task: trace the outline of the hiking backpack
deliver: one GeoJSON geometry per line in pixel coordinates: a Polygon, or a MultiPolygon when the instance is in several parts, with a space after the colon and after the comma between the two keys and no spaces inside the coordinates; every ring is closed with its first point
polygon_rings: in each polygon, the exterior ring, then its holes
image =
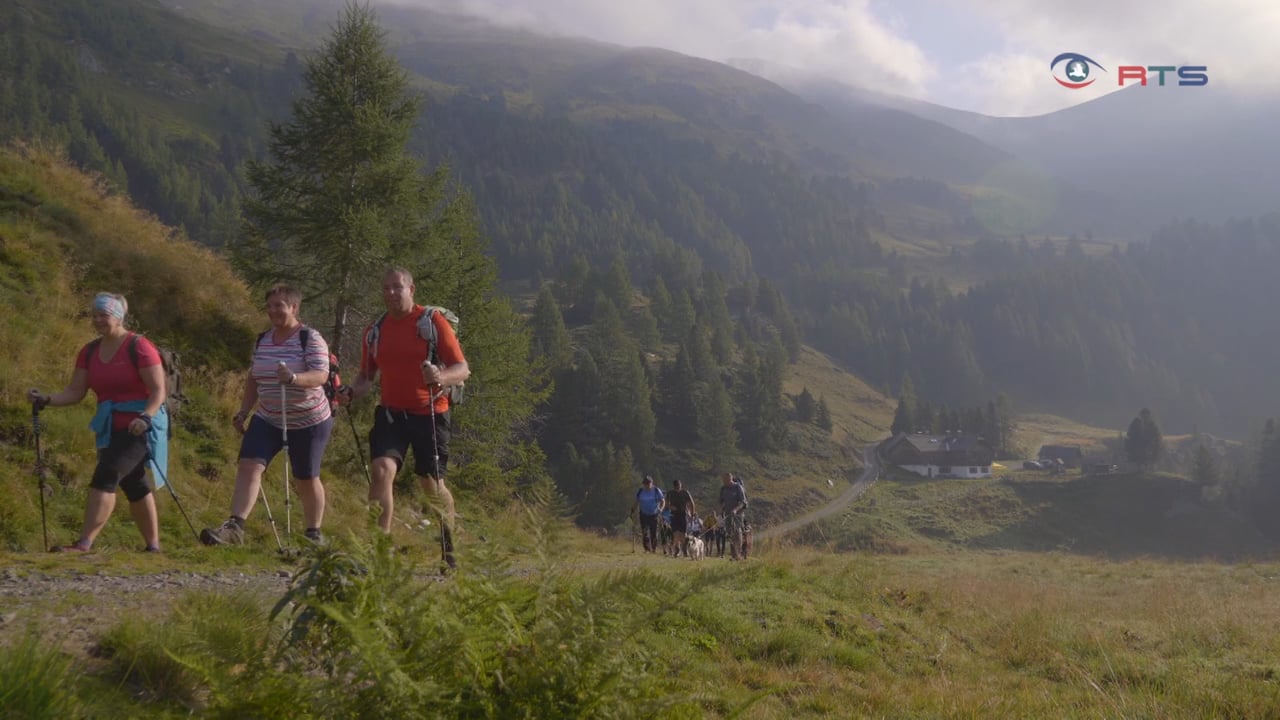
{"type": "Polygon", "coordinates": [[[743,510],[745,511],[749,504],[745,490],[745,485],[739,475],[733,474],[732,477],[732,481],[742,488],[743,492],[743,510]]]}
{"type": "MultiPolygon", "coordinates": [[[[651,489],[657,491],[658,496],[659,503],[666,498],[666,494],[661,491],[656,485],[651,489]]],[[[642,493],[644,492],[645,488],[641,487],[642,488],[637,489],[636,496],[636,500],[639,501],[642,493]]]]}
{"type": "MultiPolygon", "coordinates": [[[[450,325],[456,337],[459,331],[460,320],[454,312],[446,308],[427,305],[417,324],[418,335],[429,344],[428,360],[434,365],[439,365],[437,330],[433,321],[434,315],[439,312],[450,325]]],[[[374,324],[366,337],[366,343],[370,356],[376,359],[381,327],[386,317],[385,312],[374,324]]],[[[450,407],[462,403],[464,398],[465,382],[445,388],[450,407]]]]}
{"type": "MultiPolygon", "coordinates": [[[[164,404],[169,418],[168,435],[173,437],[176,419],[181,407],[188,400],[182,391],[182,381],[180,365],[180,357],[177,352],[153,342],[159,355],[165,379],[165,399],[164,404]]],[[[135,369],[140,370],[138,344],[139,333],[133,333],[127,345],[130,360],[135,369]]],[[[102,338],[97,338],[90,342],[87,347],[90,360],[97,352],[102,338]]]]}
{"type": "MultiPolygon", "coordinates": [[[[339,358],[330,350],[329,357],[329,367],[328,376],[322,387],[326,397],[332,406],[338,391],[342,386],[339,370],[339,358]]],[[[310,327],[303,325],[299,332],[299,341],[303,351],[304,361],[310,342],[310,327]]],[[[259,335],[256,345],[260,344],[273,330],[267,330],[259,335]]]]}

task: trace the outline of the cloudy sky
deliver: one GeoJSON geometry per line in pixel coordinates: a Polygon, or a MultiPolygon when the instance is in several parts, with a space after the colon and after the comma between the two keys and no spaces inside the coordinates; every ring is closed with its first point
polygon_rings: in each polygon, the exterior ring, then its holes
{"type": "Polygon", "coordinates": [[[1116,65],[1204,65],[1214,88],[1253,93],[1280,89],[1280,67],[1271,50],[1280,34],[1280,3],[1260,0],[886,0],[398,0],[490,18],[504,24],[634,46],[655,46],[714,60],[750,58],[816,72],[856,85],[993,115],[1035,115],[1059,109],[1116,89],[1116,65]],[[1054,82],[1049,62],[1062,52],[1082,53],[1106,69],[1088,89],[1070,91],[1054,82]]]}

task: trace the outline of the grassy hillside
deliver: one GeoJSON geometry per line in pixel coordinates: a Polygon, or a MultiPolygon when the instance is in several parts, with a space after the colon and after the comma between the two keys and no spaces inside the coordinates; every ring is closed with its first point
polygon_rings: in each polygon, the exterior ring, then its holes
{"type": "MultiPolygon", "coordinates": [[[[129,299],[131,327],[180,353],[188,402],[183,408],[172,448],[169,476],[198,528],[224,519],[230,499],[238,440],[231,425],[252,340],[266,323],[256,300],[221,258],[132,207],[124,197],[107,194],[102,184],[42,150],[21,147],[0,150],[0,303],[8,309],[0,321],[0,548],[32,551],[40,549],[41,531],[30,408],[24,397],[29,387],[55,392],[69,381],[77,349],[95,336],[88,322],[88,305],[95,291],[121,292],[129,299]]],[[[50,543],[70,542],[80,528],[86,486],[94,464],[94,441],[86,426],[93,411],[91,398],[75,407],[45,410],[42,442],[52,490],[48,503],[50,543]]],[[[364,481],[349,436],[336,432],[328,458],[332,525],[359,527],[363,521],[364,481]]],[[[158,493],[163,541],[173,551],[195,547],[195,540],[167,492],[158,493]]],[[[122,506],[102,535],[99,545],[106,550],[132,549],[138,538],[122,506]]],[[[268,471],[277,480],[267,491],[281,503],[278,463],[268,471]]],[[[255,516],[255,539],[266,540],[269,532],[255,516]]]]}
{"type": "MultiPolygon", "coordinates": [[[[255,315],[246,289],[211,252],[174,236],[171,230],[131,207],[125,199],[105,194],[98,183],[41,150],[19,148],[0,151],[0,293],[9,312],[0,321],[0,344],[6,357],[0,365],[0,458],[0,507],[4,507],[3,542],[9,549],[38,549],[40,533],[30,410],[24,396],[30,386],[56,392],[69,380],[77,350],[94,335],[86,312],[93,293],[102,290],[121,292],[130,300],[131,326],[182,354],[190,402],[185,409],[171,469],[177,488],[205,487],[206,481],[192,482],[196,468],[215,478],[231,465],[221,418],[231,400],[226,370],[244,360],[253,333],[255,315]]],[[[78,530],[87,480],[93,466],[93,439],[86,426],[93,411],[90,400],[75,407],[51,409],[41,416],[46,426],[43,442],[54,491],[50,499],[50,542],[67,542],[78,530]]],[[[163,535],[170,541],[187,531],[173,507],[162,497],[163,535]]],[[[103,545],[135,544],[127,521],[118,519],[107,527],[103,545]]],[[[195,511],[204,504],[197,494],[188,498],[195,511]]]]}
{"type": "Polygon", "coordinates": [[[1079,445],[1086,454],[1095,453],[1102,453],[1107,441],[1114,441],[1119,431],[1095,427],[1057,416],[1040,413],[1030,413],[1018,416],[1012,446],[1021,449],[1026,457],[1035,457],[1042,445],[1054,444],[1059,445],[1079,445]]]}
{"type": "Polygon", "coordinates": [[[798,362],[790,367],[791,373],[784,383],[784,392],[794,396],[807,388],[814,397],[825,399],[830,409],[834,427],[831,437],[837,442],[852,449],[880,440],[888,435],[897,402],[841,368],[829,356],[805,346],[801,352],[798,362]]]}
{"type": "Polygon", "coordinates": [[[904,473],[891,472],[842,516],[798,536],[809,541],[824,539],[840,549],[897,552],[927,552],[965,550],[1053,551],[1117,558],[1154,557],[1185,559],[1233,559],[1272,555],[1275,549],[1246,518],[1205,497],[1200,487],[1181,477],[1169,474],[1048,477],[1042,473],[1016,472],[991,480],[919,479],[904,473]]]}

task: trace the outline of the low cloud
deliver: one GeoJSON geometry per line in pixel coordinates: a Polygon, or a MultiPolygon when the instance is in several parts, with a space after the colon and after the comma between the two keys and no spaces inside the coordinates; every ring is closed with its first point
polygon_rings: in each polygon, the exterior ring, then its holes
{"type": "Polygon", "coordinates": [[[1109,80],[1099,80],[1090,87],[1072,90],[1054,83],[1049,68],[1051,58],[1038,55],[1005,53],[988,55],[959,67],[949,88],[934,94],[941,104],[971,109],[993,116],[1025,116],[1041,114],[1071,106],[1106,94],[1118,88],[1112,86],[1109,80]]]}
{"type": "Polygon", "coordinates": [[[760,0],[654,0],[619,4],[602,0],[543,0],[527,3],[508,0],[398,0],[398,4],[423,6],[438,10],[482,17],[498,24],[552,34],[586,37],[627,46],[652,46],[718,61],[734,58],[757,59],[819,73],[863,87],[923,98],[927,84],[937,72],[922,49],[873,14],[866,0],[794,0],[785,3],[760,0]]]}
{"type": "Polygon", "coordinates": [[[870,0],[653,0],[628,3],[595,0],[383,0],[485,18],[495,23],[549,34],[585,37],[627,46],[653,46],[718,61],[736,58],[755,59],[821,74],[860,87],[924,99],[944,105],[996,115],[1040,115],[1116,90],[1115,65],[1195,64],[1208,66],[1211,85],[1243,93],[1273,92],[1280,87],[1280,66],[1273,62],[1270,48],[1280,33],[1280,4],[1243,0],[1133,0],[1124,3],[1102,0],[906,0],[873,8],[870,0]],[[1111,72],[1089,89],[1072,91],[1054,84],[1048,63],[1061,52],[1079,52],[1094,58],[1111,72]],[[979,21],[989,33],[972,33],[946,26],[957,17],[979,21]]]}

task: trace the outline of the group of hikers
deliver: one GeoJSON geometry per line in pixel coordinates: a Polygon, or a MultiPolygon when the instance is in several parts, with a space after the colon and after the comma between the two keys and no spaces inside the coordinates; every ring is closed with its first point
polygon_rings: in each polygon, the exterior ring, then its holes
{"type": "Polygon", "coordinates": [[[655,485],[652,475],[645,475],[635,497],[631,512],[633,522],[638,518],[644,552],[657,553],[660,547],[664,555],[674,557],[690,557],[690,538],[696,538],[705,545],[707,555],[712,554],[712,547],[719,557],[724,557],[727,546],[731,560],[747,559],[751,546],[751,528],[744,516],[748,505],[744,486],[740,478],[726,471],[721,476],[717,509],[704,521],[698,513],[693,496],[678,478],[673,481],[671,489],[665,492],[655,485]]]}
{"type": "MultiPolygon", "coordinates": [[[[301,292],[281,283],[265,292],[266,311],[271,327],[256,339],[234,426],[242,436],[229,518],[218,527],[205,529],[198,536],[207,545],[243,544],[246,522],[260,495],[266,504],[262,481],[266,467],[283,449],[303,511],[306,539],[320,543],[326,500],[320,465],[331,435],[336,405],[360,400],[380,379],[380,399],[368,437],[371,461],[369,500],[381,507],[378,525],[389,534],[393,515],[393,480],[410,452],[429,506],[440,515],[442,560],[448,569],[456,568],[452,533],[456,515],[454,500],[444,480],[449,458],[451,390],[467,380],[471,372],[449,319],[438,309],[416,304],[414,280],[408,269],[392,268],[383,275],[381,289],[387,312],[364,331],[359,374],[352,384],[333,386],[330,349],[321,334],[300,321],[301,292]]],[[[89,552],[115,506],[117,488],[123,490],[148,553],[161,551],[157,510],[145,470],[151,468],[157,488],[166,483],[170,420],[166,406],[166,378],[159,349],[145,337],[126,329],[127,300],[119,294],[99,293],[92,302],[92,323],[98,337],[79,349],[70,383],[57,393],[27,392],[34,411],[77,404],[93,389],[98,409],[90,425],[96,436],[97,464],[90,484],[82,529],[75,543],[53,547],[54,552],[89,552]]]]}

